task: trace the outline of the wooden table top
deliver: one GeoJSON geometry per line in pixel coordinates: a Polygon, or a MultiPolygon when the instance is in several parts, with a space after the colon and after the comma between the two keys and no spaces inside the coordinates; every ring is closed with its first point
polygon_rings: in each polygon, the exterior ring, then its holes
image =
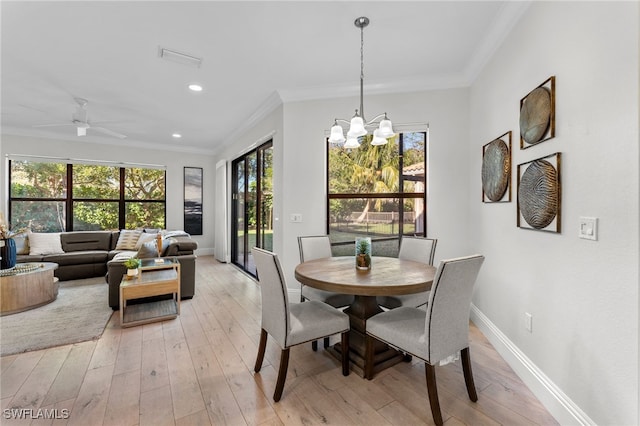
{"type": "Polygon", "coordinates": [[[35,274],[58,269],[59,265],[57,263],[47,262],[29,262],[27,263],[17,263],[15,267],[10,269],[4,269],[0,275],[5,278],[16,276],[23,276],[27,274],[35,274]]]}
{"type": "Polygon", "coordinates": [[[372,257],[372,268],[367,271],[357,270],[355,266],[355,258],[350,256],[317,259],[299,264],[295,269],[295,276],[297,280],[306,285],[323,290],[348,294],[368,296],[398,295],[415,293],[430,290],[436,270],[436,267],[413,261],[387,257],[372,257]]]}

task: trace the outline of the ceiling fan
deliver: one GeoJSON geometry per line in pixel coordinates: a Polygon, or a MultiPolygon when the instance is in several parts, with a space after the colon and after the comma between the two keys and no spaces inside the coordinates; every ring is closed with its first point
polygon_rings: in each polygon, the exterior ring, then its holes
{"type": "Polygon", "coordinates": [[[74,114],[72,114],[72,119],[70,123],[60,123],[36,125],[32,127],[45,127],[68,126],[75,126],[77,130],[77,136],[86,136],[88,129],[121,139],[126,138],[126,135],[113,131],[103,127],[94,126],[89,120],[88,111],[87,112],[88,100],[81,98],[74,98],[74,99],[78,105],[74,114]]]}

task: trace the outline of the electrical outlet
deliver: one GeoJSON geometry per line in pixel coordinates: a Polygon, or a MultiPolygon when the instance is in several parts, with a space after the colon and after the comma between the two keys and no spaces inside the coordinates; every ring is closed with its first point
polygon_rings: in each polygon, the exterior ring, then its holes
{"type": "Polygon", "coordinates": [[[302,214],[291,214],[290,217],[290,222],[297,223],[303,222],[302,221],[302,214]]]}
{"type": "Polygon", "coordinates": [[[531,333],[532,331],[532,315],[529,313],[525,312],[525,327],[527,331],[531,333]]]}

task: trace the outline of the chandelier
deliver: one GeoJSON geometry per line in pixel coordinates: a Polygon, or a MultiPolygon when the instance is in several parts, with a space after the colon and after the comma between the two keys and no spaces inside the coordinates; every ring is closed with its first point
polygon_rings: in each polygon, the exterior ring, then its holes
{"type": "Polygon", "coordinates": [[[360,66],[360,108],[355,110],[355,114],[351,120],[340,119],[336,118],[332,127],[329,139],[329,143],[342,143],[346,141],[344,148],[359,148],[358,137],[363,136],[368,134],[368,129],[374,129],[373,136],[372,145],[383,145],[388,142],[387,138],[395,136],[391,122],[388,118],[386,112],[375,117],[369,121],[365,120],[363,101],[364,63],[363,55],[364,49],[364,29],[371,21],[366,17],[359,17],[354,21],[354,25],[360,29],[361,33],[360,66]],[[349,124],[349,128],[346,140],[343,129],[339,122],[349,124]]]}

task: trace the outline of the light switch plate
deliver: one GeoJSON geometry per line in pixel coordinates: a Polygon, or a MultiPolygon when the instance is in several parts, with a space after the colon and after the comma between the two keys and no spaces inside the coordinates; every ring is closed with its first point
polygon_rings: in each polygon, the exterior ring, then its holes
{"type": "Polygon", "coordinates": [[[290,222],[294,223],[298,223],[302,222],[302,214],[296,213],[294,213],[290,215],[290,222]]]}
{"type": "Polygon", "coordinates": [[[597,240],[598,219],[593,217],[579,217],[579,237],[583,239],[597,240]]]}

